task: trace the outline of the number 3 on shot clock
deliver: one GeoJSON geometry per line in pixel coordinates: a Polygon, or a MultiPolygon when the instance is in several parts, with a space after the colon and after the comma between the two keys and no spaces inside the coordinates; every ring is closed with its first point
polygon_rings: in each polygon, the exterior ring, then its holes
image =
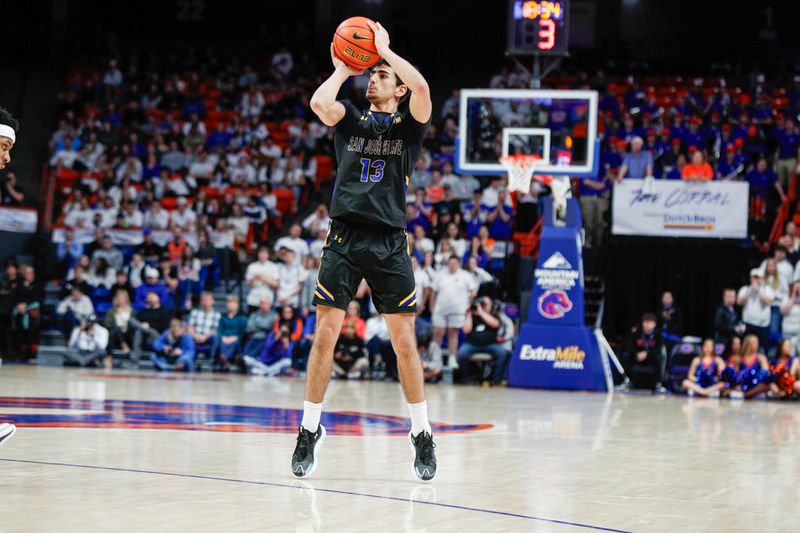
{"type": "Polygon", "coordinates": [[[569,0],[509,0],[509,11],[508,52],[512,54],[527,55],[567,55],[568,51],[569,16],[569,0]]]}

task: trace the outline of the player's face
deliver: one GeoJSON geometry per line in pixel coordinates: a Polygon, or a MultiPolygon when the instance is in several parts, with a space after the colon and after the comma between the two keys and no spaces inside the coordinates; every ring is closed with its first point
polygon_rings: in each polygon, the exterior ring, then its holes
{"type": "Polygon", "coordinates": [[[4,137],[0,136],[0,169],[2,169],[11,162],[11,156],[10,154],[14,143],[8,137],[4,137]]]}
{"type": "Polygon", "coordinates": [[[373,69],[370,74],[366,97],[371,103],[378,104],[386,103],[395,99],[399,100],[406,92],[408,88],[404,85],[398,85],[396,76],[392,68],[387,65],[381,65],[373,69]]]}

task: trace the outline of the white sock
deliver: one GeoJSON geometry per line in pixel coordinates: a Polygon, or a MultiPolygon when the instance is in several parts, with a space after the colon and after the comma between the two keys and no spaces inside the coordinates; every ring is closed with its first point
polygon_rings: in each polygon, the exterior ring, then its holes
{"type": "Polygon", "coordinates": [[[321,415],[322,403],[315,403],[304,401],[303,404],[304,410],[301,424],[303,428],[313,433],[315,433],[318,429],[321,415]]]}
{"type": "Polygon", "coordinates": [[[427,401],[423,401],[415,404],[407,403],[412,424],[411,432],[412,436],[416,436],[423,431],[426,431],[432,435],[432,430],[428,420],[427,407],[427,401]]]}

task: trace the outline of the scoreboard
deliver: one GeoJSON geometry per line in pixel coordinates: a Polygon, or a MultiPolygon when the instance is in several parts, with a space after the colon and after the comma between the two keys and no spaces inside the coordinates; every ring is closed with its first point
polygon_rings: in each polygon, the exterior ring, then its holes
{"type": "Polygon", "coordinates": [[[509,0],[509,11],[508,53],[517,55],[567,55],[568,51],[569,15],[569,0],[509,0]]]}

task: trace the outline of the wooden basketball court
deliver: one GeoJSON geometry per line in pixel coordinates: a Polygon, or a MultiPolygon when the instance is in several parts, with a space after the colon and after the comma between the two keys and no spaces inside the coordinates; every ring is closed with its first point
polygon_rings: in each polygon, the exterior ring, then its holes
{"type": "Polygon", "coordinates": [[[323,415],[330,437],[320,453],[320,466],[312,479],[296,480],[288,469],[305,386],[302,379],[278,379],[204,374],[172,375],[8,366],[0,368],[0,420],[18,424],[18,434],[0,450],[0,531],[134,531],[138,530],[231,531],[627,531],[794,531],[798,526],[796,496],[800,490],[800,412],[795,404],[759,401],[750,403],[678,397],[591,394],[440,385],[427,388],[440,470],[433,483],[420,483],[412,475],[405,402],[396,383],[332,381],[323,415]]]}

